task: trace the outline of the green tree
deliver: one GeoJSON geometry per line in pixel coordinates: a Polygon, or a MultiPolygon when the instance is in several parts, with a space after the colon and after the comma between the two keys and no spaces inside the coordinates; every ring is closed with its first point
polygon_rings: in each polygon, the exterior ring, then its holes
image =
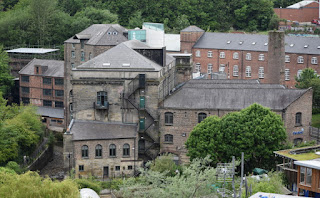
{"type": "Polygon", "coordinates": [[[280,116],[270,110],[258,104],[254,104],[238,112],[230,113],[221,118],[214,116],[210,116],[196,126],[192,131],[186,143],[188,151],[188,155],[192,159],[199,157],[202,158],[210,154],[213,164],[220,162],[228,162],[233,156],[240,157],[242,151],[245,153],[246,166],[247,170],[251,170],[255,167],[269,169],[273,168],[275,164],[273,151],[281,149],[286,139],[286,131],[280,116]]]}
{"type": "Polygon", "coordinates": [[[10,69],[8,64],[9,62],[9,58],[6,52],[6,51],[3,50],[3,46],[0,45],[0,92],[4,93],[4,94],[6,97],[9,93],[13,84],[13,78],[10,73],[10,69]]]}
{"type": "Polygon", "coordinates": [[[127,27],[132,29],[137,27],[141,28],[144,21],[143,17],[142,16],[142,12],[140,11],[135,12],[132,16],[133,17],[130,17],[128,25],[129,26],[127,27]]]}
{"type": "Polygon", "coordinates": [[[118,18],[117,14],[114,14],[110,12],[111,11],[104,9],[106,10],[99,9],[92,7],[88,7],[83,10],[79,12],[76,13],[75,16],[76,19],[80,17],[84,17],[89,19],[91,24],[111,24],[116,23],[118,22],[118,18]]]}
{"type": "Polygon", "coordinates": [[[173,155],[169,154],[165,155],[163,155],[157,158],[152,162],[150,164],[150,170],[155,171],[162,173],[166,172],[166,175],[173,176],[176,174],[176,170],[179,170],[180,169],[175,163],[173,160],[173,155]]]}

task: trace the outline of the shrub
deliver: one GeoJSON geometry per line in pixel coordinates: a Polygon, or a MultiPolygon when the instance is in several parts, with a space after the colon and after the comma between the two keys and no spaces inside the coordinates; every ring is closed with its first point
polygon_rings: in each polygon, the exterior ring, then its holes
{"type": "Polygon", "coordinates": [[[8,168],[15,171],[17,174],[21,174],[23,171],[17,163],[13,161],[9,161],[6,166],[6,168],[8,168]]]}
{"type": "Polygon", "coordinates": [[[100,186],[98,181],[95,181],[87,179],[75,179],[74,181],[78,184],[78,188],[80,189],[85,188],[89,188],[93,190],[98,194],[100,194],[100,192],[102,189],[100,186]]]}

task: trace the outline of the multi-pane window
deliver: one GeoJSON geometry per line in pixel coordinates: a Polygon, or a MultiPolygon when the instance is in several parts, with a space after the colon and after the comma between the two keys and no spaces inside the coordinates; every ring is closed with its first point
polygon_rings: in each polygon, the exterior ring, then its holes
{"type": "Polygon", "coordinates": [[[312,182],[312,169],[311,168],[307,168],[306,183],[306,185],[311,186],[312,182]]]}
{"type": "Polygon", "coordinates": [[[207,57],[210,57],[210,59],[213,55],[212,51],[208,51],[207,57]]]}
{"type": "Polygon", "coordinates": [[[291,56],[287,55],[285,57],[285,62],[288,63],[290,62],[290,57],[291,56]]]}
{"type": "Polygon", "coordinates": [[[200,57],[201,55],[200,50],[196,50],[196,57],[200,57]]]}
{"type": "Polygon", "coordinates": [[[318,64],[317,57],[312,57],[311,60],[311,64],[318,64]]]}
{"type": "Polygon", "coordinates": [[[246,60],[251,60],[251,53],[247,53],[246,56],[246,60]]]}
{"type": "Polygon", "coordinates": [[[201,64],[200,63],[196,63],[195,70],[195,72],[201,72],[201,64]]]}
{"type": "Polygon", "coordinates": [[[303,167],[300,167],[300,183],[303,184],[305,183],[305,169],[307,168],[303,167]]]}
{"type": "Polygon", "coordinates": [[[225,52],[220,52],[220,58],[223,58],[221,59],[225,58],[225,52]]]}
{"type": "Polygon", "coordinates": [[[295,119],[295,124],[296,126],[300,126],[303,124],[301,122],[302,118],[302,114],[303,113],[299,112],[297,114],[296,112],[295,119]]]}
{"type": "Polygon", "coordinates": [[[81,154],[82,158],[88,158],[88,146],[87,145],[83,145],[81,149],[81,154]]]}
{"type": "Polygon", "coordinates": [[[251,77],[251,66],[247,66],[246,69],[246,77],[251,77]]]}
{"type": "Polygon", "coordinates": [[[107,96],[107,92],[101,91],[99,92],[97,92],[97,105],[100,106],[107,106],[107,102],[108,100],[107,96]]]}
{"type": "Polygon", "coordinates": [[[238,65],[234,65],[233,68],[233,76],[238,76],[238,74],[239,70],[238,65]]]}
{"type": "Polygon", "coordinates": [[[71,51],[71,58],[75,58],[75,51],[71,51]]]}
{"type": "Polygon", "coordinates": [[[233,59],[239,59],[239,54],[236,52],[234,52],[233,55],[233,59]]]}
{"type": "Polygon", "coordinates": [[[115,166],[115,170],[118,171],[120,171],[120,166],[115,166]]]}
{"type": "Polygon", "coordinates": [[[29,76],[21,76],[22,83],[23,82],[29,82],[29,76]]]}
{"type": "Polygon", "coordinates": [[[173,125],[173,113],[171,112],[166,112],[165,115],[165,125],[173,125]]]}
{"type": "Polygon", "coordinates": [[[52,94],[52,90],[50,89],[43,89],[43,95],[47,96],[51,96],[52,94]]]}
{"type": "Polygon", "coordinates": [[[260,54],[259,57],[258,61],[259,60],[260,61],[264,61],[264,54],[260,54]]]}
{"type": "Polygon", "coordinates": [[[286,81],[290,80],[290,69],[285,69],[285,79],[286,81]]]}
{"type": "Polygon", "coordinates": [[[85,52],[83,50],[81,53],[81,61],[85,61],[85,52]]]}
{"type": "Polygon", "coordinates": [[[22,103],[25,104],[30,104],[30,98],[22,97],[22,103]]]}
{"type": "Polygon", "coordinates": [[[21,87],[22,94],[23,93],[29,93],[30,91],[29,87],[21,87]]]}
{"type": "Polygon", "coordinates": [[[299,56],[297,62],[301,64],[304,63],[304,59],[303,56],[299,56]]]}
{"type": "Polygon", "coordinates": [[[211,74],[213,69],[213,66],[210,62],[208,65],[208,74],[211,74]]]}
{"type": "Polygon", "coordinates": [[[259,73],[259,78],[262,79],[264,78],[264,67],[259,67],[259,71],[258,75],[259,73]]]}
{"type": "Polygon", "coordinates": [[[79,172],[84,171],[84,165],[79,165],[79,172]]]}
{"type": "Polygon", "coordinates": [[[116,156],[116,145],[112,144],[109,146],[109,156],[114,157],[116,156]]]}
{"type": "Polygon", "coordinates": [[[130,156],[130,145],[128,144],[124,144],[123,147],[123,156],[130,156]]]}
{"type": "Polygon", "coordinates": [[[95,151],[95,157],[97,158],[101,158],[102,156],[102,147],[99,143],[97,146],[96,144],[95,151]]]}
{"type": "Polygon", "coordinates": [[[173,135],[169,134],[166,134],[164,137],[164,141],[167,143],[173,143],[173,135]]]}
{"type": "Polygon", "coordinates": [[[58,108],[63,108],[64,106],[63,107],[63,102],[59,101],[56,101],[55,103],[55,107],[58,108]]]}
{"type": "Polygon", "coordinates": [[[298,70],[297,73],[297,77],[299,80],[302,73],[302,70],[298,70]]]}
{"type": "Polygon", "coordinates": [[[63,79],[61,78],[55,78],[55,85],[63,85],[64,83],[63,79]]]}
{"type": "Polygon", "coordinates": [[[64,95],[64,91],[62,90],[55,90],[55,96],[58,97],[63,97],[64,95]]]}
{"type": "Polygon", "coordinates": [[[43,84],[46,84],[51,85],[51,78],[43,78],[43,84]]]}
{"type": "Polygon", "coordinates": [[[132,170],[133,168],[132,164],[131,166],[130,164],[128,167],[128,170],[132,170]]]}
{"type": "Polygon", "coordinates": [[[53,107],[52,106],[52,101],[48,100],[43,100],[43,106],[53,107]]]}
{"type": "Polygon", "coordinates": [[[225,72],[225,64],[220,64],[219,68],[219,72],[225,72]]]}
{"type": "Polygon", "coordinates": [[[202,122],[207,116],[207,114],[205,113],[199,113],[198,116],[198,123],[202,122]]]}

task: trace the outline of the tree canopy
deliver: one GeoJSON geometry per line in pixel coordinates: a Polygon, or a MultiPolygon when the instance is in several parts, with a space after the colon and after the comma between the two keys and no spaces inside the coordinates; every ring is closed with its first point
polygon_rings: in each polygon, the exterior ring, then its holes
{"type": "Polygon", "coordinates": [[[187,155],[190,156],[191,160],[198,157],[203,158],[210,154],[213,164],[220,162],[229,162],[233,156],[240,158],[242,152],[244,152],[247,170],[251,170],[256,167],[267,169],[273,168],[275,164],[273,151],[281,149],[286,139],[286,131],[280,116],[259,104],[252,104],[252,105],[238,112],[229,113],[221,118],[214,116],[210,116],[196,126],[192,131],[186,143],[188,151],[187,155]]]}
{"type": "Polygon", "coordinates": [[[10,69],[8,64],[9,62],[9,58],[7,54],[3,49],[3,46],[0,45],[0,92],[1,92],[5,95],[9,94],[10,91],[13,84],[13,78],[10,73],[10,69]]]}

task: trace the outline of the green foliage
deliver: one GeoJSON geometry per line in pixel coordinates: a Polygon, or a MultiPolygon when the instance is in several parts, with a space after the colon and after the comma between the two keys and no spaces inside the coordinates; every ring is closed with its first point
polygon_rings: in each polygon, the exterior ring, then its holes
{"type": "Polygon", "coordinates": [[[77,198],[80,196],[78,191],[77,184],[71,180],[65,180],[61,182],[56,181],[52,181],[52,180],[48,178],[44,179],[35,172],[28,172],[21,175],[9,173],[5,171],[0,171],[0,197],[12,198],[21,197],[42,197],[51,198],[64,197],[77,198]]]}
{"type": "Polygon", "coordinates": [[[297,148],[305,147],[309,146],[313,146],[317,144],[317,142],[313,140],[314,141],[302,142],[295,146],[297,148]]]}
{"type": "Polygon", "coordinates": [[[78,184],[78,188],[80,189],[85,188],[89,188],[93,190],[98,194],[100,194],[100,192],[102,189],[99,184],[100,183],[93,181],[95,180],[83,179],[75,179],[74,181],[78,184]]]}
{"type": "Polygon", "coordinates": [[[10,169],[15,171],[15,173],[19,174],[23,173],[23,171],[20,167],[18,163],[17,165],[17,163],[13,161],[9,161],[6,166],[6,168],[10,169]]]}
{"type": "Polygon", "coordinates": [[[214,116],[210,116],[196,126],[192,131],[186,143],[188,154],[192,160],[198,157],[203,158],[207,155],[210,155],[212,160],[212,164],[215,164],[219,162],[229,162],[234,155],[238,160],[244,151],[247,170],[251,170],[256,167],[257,167],[269,170],[275,166],[273,151],[281,150],[286,139],[286,131],[280,116],[270,110],[258,104],[254,104],[238,112],[230,113],[221,118],[214,116]]]}
{"type": "Polygon", "coordinates": [[[173,176],[177,173],[174,171],[179,170],[179,168],[175,163],[173,160],[173,155],[171,154],[166,154],[157,158],[152,162],[150,164],[150,170],[155,171],[162,173],[164,173],[168,176],[173,176]]]}
{"type": "Polygon", "coordinates": [[[274,6],[276,8],[280,8],[280,7],[284,8],[288,6],[296,3],[302,1],[300,0],[273,0],[274,6]]]}
{"type": "Polygon", "coordinates": [[[121,178],[115,178],[107,182],[101,182],[100,186],[104,189],[106,189],[119,190],[121,185],[122,185],[124,180],[121,178]]]}
{"type": "Polygon", "coordinates": [[[313,114],[312,117],[312,126],[318,128],[320,128],[320,112],[317,114],[313,114]]]}
{"type": "Polygon", "coordinates": [[[276,14],[273,14],[272,19],[271,17],[269,24],[269,28],[267,29],[274,30],[278,30],[280,19],[276,14]]]}
{"type": "Polygon", "coordinates": [[[3,46],[0,45],[0,92],[1,92],[5,95],[7,95],[10,91],[13,84],[13,78],[10,73],[10,69],[8,64],[9,62],[9,58],[6,52],[6,51],[3,50],[3,46]]]}
{"type": "Polygon", "coordinates": [[[138,11],[136,12],[130,17],[128,25],[129,26],[127,27],[132,29],[137,27],[142,28],[142,25],[144,21],[144,19],[143,19],[141,11],[138,11]]]}

